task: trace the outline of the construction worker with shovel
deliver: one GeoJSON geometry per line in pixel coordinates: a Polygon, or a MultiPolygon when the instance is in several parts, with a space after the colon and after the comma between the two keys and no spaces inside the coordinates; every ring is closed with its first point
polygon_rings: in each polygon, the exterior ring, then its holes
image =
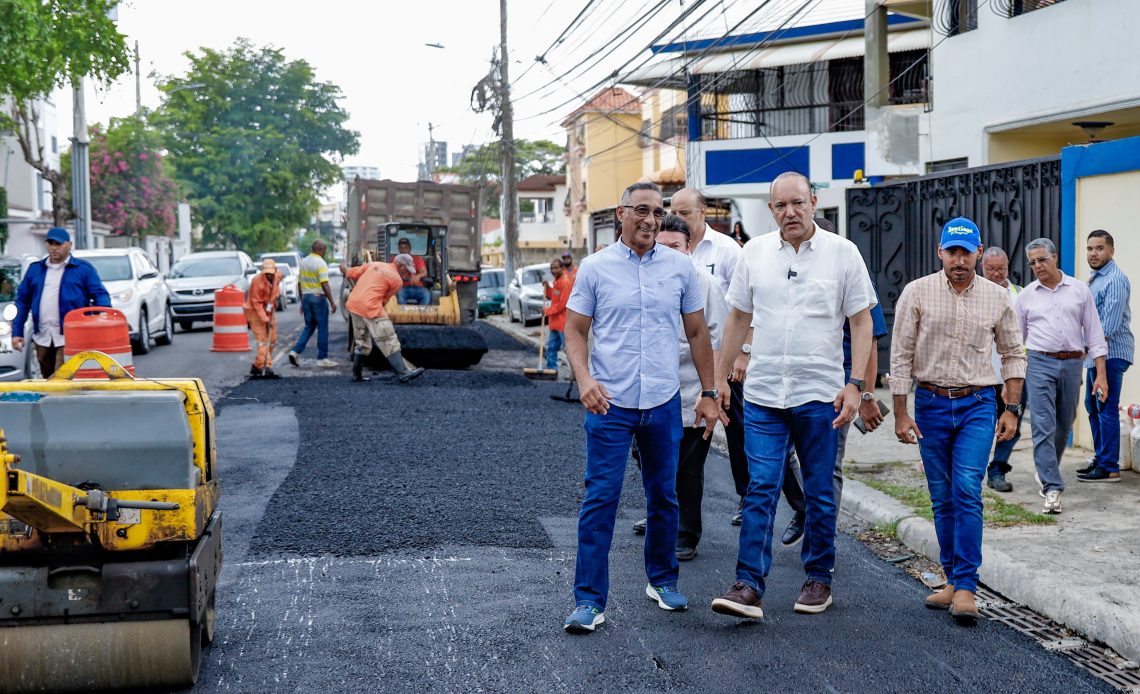
{"type": "Polygon", "coordinates": [[[277,271],[275,259],[267,258],[262,263],[261,272],[254,276],[250,282],[244,306],[244,313],[252,331],[257,347],[256,356],[250,371],[250,378],[280,378],[272,371],[272,352],[277,338],[276,307],[279,299],[282,277],[277,271]]]}
{"type": "Polygon", "coordinates": [[[342,263],[340,268],[345,279],[355,283],[344,306],[350,314],[354,340],[353,383],[371,380],[363,375],[363,359],[371,353],[373,340],[387,360],[401,383],[411,381],[424,373],[425,369],[413,367],[405,362],[401,353],[401,346],[393,325],[385,310],[385,304],[403,288],[403,281],[394,264],[382,262],[370,262],[350,269],[342,263]]]}

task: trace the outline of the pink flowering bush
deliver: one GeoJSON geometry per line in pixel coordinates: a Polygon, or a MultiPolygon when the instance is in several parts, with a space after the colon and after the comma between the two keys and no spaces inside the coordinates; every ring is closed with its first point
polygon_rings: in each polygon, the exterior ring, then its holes
{"type": "Polygon", "coordinates": [[[176,226],[176,209],[179,197],[177,185],[169,174],[170,165],[163,155],[157,134],[137,117],[112,120],[106,132],[99,126],[91,127],[90,166],[92,217],[112,227],[114,234],[140,238],[147,235],[173,236],[176,226]]]}

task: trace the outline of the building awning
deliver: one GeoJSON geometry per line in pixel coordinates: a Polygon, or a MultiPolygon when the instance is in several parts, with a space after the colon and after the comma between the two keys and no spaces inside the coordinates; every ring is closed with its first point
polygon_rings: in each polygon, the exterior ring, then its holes
{"type": "Polygon", "coordinates": [[[683,167],[679,165],[675,165],[672,167],[658,170],[653,172],[649,177],[651,181],[659,185],[674,184],[686,184],[686,174],[683,167]]]}
{"type": "MultiPolygon", "coordinates": [[[[865,40],[862,34],[839,39],[794,43],[748,49],[711,53],[703,57],[683,56],[664,59],[645,66],[619,78],[619,83],[650,87],[687,89],[686,70],[690,74],[714,74],[735,71],[743,71],[863,56],[865,48],[865,40]]],[[[930,48],[930,29],[918,29],[888,33],[888,52],[892,53],[930,48]]]]}

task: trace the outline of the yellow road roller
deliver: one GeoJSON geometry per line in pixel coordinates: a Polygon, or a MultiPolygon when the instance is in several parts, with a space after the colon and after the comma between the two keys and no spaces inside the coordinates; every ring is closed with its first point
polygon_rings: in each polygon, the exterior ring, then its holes
{"type": "Polygon", "coordinates": [[[55,691],[154,687],[181,688],[196,683],[203,648],[214,639],[216,581],[222,566],[221,520],[212,405],[199,379],[135,379],[111,358],[99,352],[83,352],[69,359],[51,379],[0,383],[0,469],[4,475],[0,490],[0,691],[55,691]],[[94,361],[110,377],[106,380],[75,379],[76,371],[94,361]]]}

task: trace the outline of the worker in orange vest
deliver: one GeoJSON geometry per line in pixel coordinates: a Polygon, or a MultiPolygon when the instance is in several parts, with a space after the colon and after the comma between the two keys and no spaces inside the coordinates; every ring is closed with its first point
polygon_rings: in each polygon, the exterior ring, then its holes
{"type": "Polygon", "coordinates": [[[276,261],[267,257],[262,263],[261,272],[254,276],[250,282],[244,306],[244,312],[253,333],[257,346],[256,356],[250,371],[250,378],[280,378],[272,370],[272,351],[277,338],[276,308],[280,293],[281,275],[277,272],[276,261]]]}
{"type": "Polygon", "coordinates": [[[353,382],[370,381],[363,374],[363,361],[371,352],[374,340],[402,384],[421,376],[425,370],[406,363],[403,358],[400,343],[394,327],[386,312],[385,304],[403,288],[403,280],[394,263],[370,262],[350,269],[342,263],[340,267],[344,279],[355,283],[344,306],[350,314],[354,341],[353,382]]]}

